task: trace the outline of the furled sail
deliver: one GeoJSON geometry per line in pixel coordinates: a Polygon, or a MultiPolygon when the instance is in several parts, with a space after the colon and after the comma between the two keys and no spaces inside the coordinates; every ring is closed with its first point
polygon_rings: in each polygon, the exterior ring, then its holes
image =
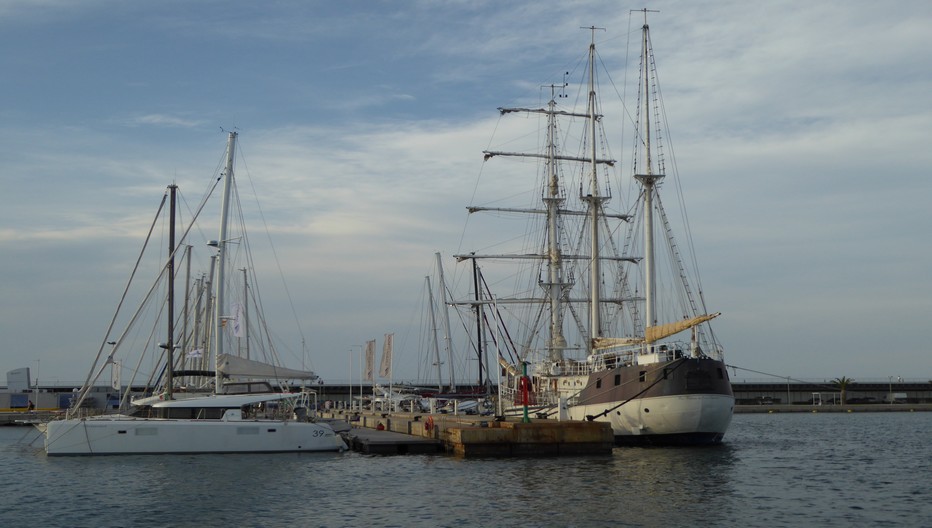
{"type": "Polygon", "coordinates": [[[683,320],[667,324],[649,327],[646,330],[644,338],[635,337],[635,338],[628,337],[624,338],[601,337],[593,339],[593,350],[602,350],[617,347],[645,343],[650,344],[662,339],[693,327],[721,315],[721,311],[711,314],[706,314],[683,320]]]}
{"type": "Polygon", "coordinates": [[[628,337],[624,338],[600,337],[593,339],[593,345],[592,347],[594,351],[603,350],[618,347],[643,343],[644,339],[639,337],[635,338],[628,337]]]}
{"type": "Polygon", "coordinates": [[[657,326],[647,327],[645,334],[645,342],[649,344],[682,331],[693,327],[721,315],[720,311],[712,314],[705,314],[675,322],[657,326]]]}
{"type": "Polygon", "coordinates": [[[217,370],[226,376],[233,378],[291,379],[298,379],[313,380],[319,376],[313,372],[279,367],[271,364],[243,358],[222,353],[218,362],[217,370]]]}

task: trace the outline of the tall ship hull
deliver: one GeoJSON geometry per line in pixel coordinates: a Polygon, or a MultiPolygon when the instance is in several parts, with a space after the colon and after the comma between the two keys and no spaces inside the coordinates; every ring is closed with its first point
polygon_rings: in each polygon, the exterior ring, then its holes
{"type": "Polygon", "coordinates": [[[617,445],[707,445],[721,442],[732,418],[734,400],[723,362],[711,359],[688,359],[684,358],[661,365],[661,372],[641,382],[643,369],[635,366],[618,368],[591,375],[579,397],[581,403],[569,408],[569,417],[576,420],[605,419],[611,423],[617,445]],[[664,370],[668,373],[666,379],[662,378],[664,370]],[[617,376],[620,385],[613,385],[617,376]]]}
{"type": "MultiPolygon", "coordinates": [[[[577,374],[555,375],[546,372],[531,376],[527,399],[527,416],[537,418],[607,422],[611,424],[616,445],[646,446],[713,445],[722,441],[733,417],[734,399],[725,363],[717,359],[682,357],[649,365],[618,366],[586,373],[587,367],[578,368],[577,374]]],[[[503,387],[504,415],[519,417],[525,414],[520,387],[520,377],[512,377],[512,387],[503,387]]]]}

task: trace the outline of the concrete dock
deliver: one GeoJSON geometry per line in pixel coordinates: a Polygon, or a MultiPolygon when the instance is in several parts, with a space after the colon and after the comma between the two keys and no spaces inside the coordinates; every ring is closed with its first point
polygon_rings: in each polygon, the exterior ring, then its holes
{"type": "Polygon", "coordinates": [[[390,454],[443,452],[465,457],[559,456],[572,455],[611,455],[613,447],[613,433],[608,423],[596,422],[534,420],[530,423],[515,421],[497,421],[493,418],[470,415],[399,413],[333,411],[322,413],[325,418],[344,419],[354,427],[344,435],[354,450],[375,454],[390,454]]]}

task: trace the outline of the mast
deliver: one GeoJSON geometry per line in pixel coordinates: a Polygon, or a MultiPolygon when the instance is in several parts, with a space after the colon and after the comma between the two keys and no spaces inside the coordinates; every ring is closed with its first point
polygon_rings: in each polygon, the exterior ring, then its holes
{"type": "Polygon", "coordinates": [[[442,391],[442,377],[440,351],[435,320],[434,305],[434,301],[429,275],[424,279],[426,279],[429,308],[429,317],[435,355],[438,380],[438,391],[442,391]]]}
{"type": "MultiPolygon", "coordinates": [[[[203,358],[203,348],[201,345],[201,330],[203,311],[202,304],[204,293],[204,286],[205,278],[203,272],[201,277],[195,280],[194,321],[193,333],[190,342],[190,346],[191,350],[199,349],[202,351],[201,356],[203,358]]],[[[191,363],[196,365],[200,368],[202,359],[195,357],[191,363]]]]}
{"type": "Polygon", "coordinates": [[[185,263],[186,267],[185,276],[185,292],[183,308],[183,326],[181,334],[182,338],[180,348],[182,351],[182,358],[180,362],[182,369],[186,367],[187,360],[186,353],[190,348],[189,321],[189,312],[191,297],[191,257],[192,245],[185,245],[185,263]]]}
{"type": "Polygon", "coordinates": [[[496,211],[546,215],[547,234],[545,254],[467,255],[453,255],[458,259],[497,258],[540,259],[546,262],[547,276],[538,280],[538,285],[545,291],[544,299],[498,299],[496,303],[525,302],[545,302],[550,315],[549,328],[548,359],[553,362],[562,362],[567,345],[564,327],[567,305],[583,299],[567,299],[567,294],[573,285],[573,276],[567,277],[564,268],[566,261],[584,260],[589,263],[590,284],[588,293],[590,338],[594,339],[602,335],[601,314],[600,310],[603,300],[601,290],[601,248],[600,225],[606,217],[628,221],[628,215],[606,215],[602,206],[611,196],[602,196],[599,190],[598,169],[599,164],[614,166],[615,160],[598,157],[597,133],[599,120],[595,72],[595,32],[599,27],[587,27],[592,33],[588,56],[589,67],[587,107],[585,113],[559,110],[556,104],[556,85],[551,85],[551,98],[546,108],[498,108],[502,114],[518,112],[547,114],[546,148],[540,153],[528,153],[488,150],[483,151],[486,160],[496,156],[523,157],[544,159],[545,168],[545,188],[542,194],[543,208],[524,209],[468,206],[469,212],[496,211]],[[566,198],[562,196],[558,163],[562,161],[589,163],[591,167],[589,187],[579,186],[580,200],[587,204],[587,211],[575,211],[562,209],[566,198]],[[587,135],[591,136],[591,148],[582,156],[567,156],[560,153],[557,138],[557,120],[562,117],[585,119],[588,126],[587,135]],[[590,246],[588,254],[567,254],[562,251],[563,232],[562,217],[586,216],[590,246]]]}
{"type": "Polygon", "coordinates": [[[554,361],[563,360],[563,351],[566,347],[566,340],[563,334],[563,310],[562,306],[563,290],[563,257],[560,245],[561,235],[559,217],[559,210],[563,200],[560,194],[559,177],[556,165],[557,159],[555,101],[555,88],[551,85],[551,98],[548,104],[547,123],[547,191],[543,199],[546,205],[548,229],[548,258],[549,284],[545,285],[549,288],[550,314],[550,331],[549,360],[554,361]]]}
{"type": "Polygon", "coordinates": [[[204,285],[204,294],[206,297],[206,304],[204,308],[204,325],[203,336],[200,344],[203,352],[202,357],[199,363],[202,368],[208,368],[210,364],[210,359],[211,351],[210,346],[213,340],[214,326],[215,318],[214,313],[217,308],[213,292],[215,292],[215,281],[217,253],[210,255],[210,264],[208,268],[209,272],[204,285]]]}
{"type": "Polygon", "coordinates": [[[441,292],[441,299],[444,312],[444,339],[449,363],[450,391],[455,393],[456,387],[453,360],[453,353],[451,339],[451,333],[448,306],[446,295],[446,288],[440,252],[436,252],[436,257],[438,266],[441,292]]]}
{"type": "Polygon", "coordinates": [[[223,352],[223,327],[225,306],[224,299],[224,283],[228,220],[233,179],[233,174],[236,132],[230,132],[228,138],[227,156],[224,172],[224,181],[222,205],[219,239],[214,243],[218,249],[218,257],[216,263],[214,323],[215,363],[215,392],[219,393],[221,389],[221,374],[219,368],[219,359],[223,352]]]}
{"type": "Polygon", "coordinates": [[[601,303],[601,274],[599,224],[602,199],[599,194],[597,169],[598,165],[596,137],[596,103],[595,80],[595,45],[594,38],[596,27],[591,25],[592,38],[589,50],[588,113],[591,141],[591,178],[589,194],[582,198],[589,203],[590,245],[591,258],[590,265],[590,341],[602,335],[600,311],[601,303]]]}
{"type": "Polygon", "coordinates": [[[656,325],[655,304],[656,289],[655,280],[655,256],[653,218],[653,196],[656,183],[663,178],[664,174],[654,174],[651,155],[650,100],[650,54],[649,27],[646,20],[648,10],[644,9],[645,22],[642,28],[642,46],[640,74],[643,82],[643,114],[644,173],[635,175],[636,179],[641,183],[644,189],[644,228],[645,294],[645,323],[647,328],[656,325]]]}
{"type": "Polygon", "coordinates": [[[476,302],[474,307],[476,320],[477,341],[476,341],[478,361],[479,362],[478,373],[478,385],[483,386],[483,372],[484,366],[483,339],[484,335],[482,321],[482,306],[479,285],[479,271],[476,259],[472,259],[474,289],[476,302]]]}
{"type": "Polygon", "coordinates": [[[240,269],[243,273],[244,280],[243,285],[243,317],[241,322],[241,326],[244,337],[241,339],[245,340],[245,358],[250,360],[248,312],[248,268],[244,268],[240,269]]]}
{"type": "Polygon", "coordinates": [[[176,194],[177,186],[173,184],[168,186],[170,192],[169,247],[169,259],[167,268],[168,280],[168,296],[167,319],[168,319],[167,342],[162,346],[166,351],[166,387],[165,396],[166,400],[173,400],[174,338],[174,307],[175,301],[174,296],[175,230],[176,200],[176,194]]]}

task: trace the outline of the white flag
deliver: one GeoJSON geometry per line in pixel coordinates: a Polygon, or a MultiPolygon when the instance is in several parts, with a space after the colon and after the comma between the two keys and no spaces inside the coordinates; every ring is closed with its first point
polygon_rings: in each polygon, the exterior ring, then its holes
{"type": "Polygon", "coordinates": [[[196,349],[189,351],[186,356],[188,358],[201,358],[203,355],[203,351],[200,349],[196,349]]]}
{"type": "Polygon", "coordinates": [[[244,326],[243,315],[244,309],[243,305],[239,303],[235,303],[233,306],[235,313],[233,324],[233,332],[234,336],[240,338],[244,336],[244,326]]]}
{"type": "Polygon", "coordinates": [[[381,361],[379,375],[380,377],[385,378],[389,376],[391,370],[392,360],[393,338],[393,334],[385,334],[383,349],[383,355],[381,361]]]}
{"type": "Polygon", "coordinates": [[[366,342],[365,357],[365,365],[364,380],[373,381],[374,360],[375,348],[375,340],[371,340],[366,342]]]}

